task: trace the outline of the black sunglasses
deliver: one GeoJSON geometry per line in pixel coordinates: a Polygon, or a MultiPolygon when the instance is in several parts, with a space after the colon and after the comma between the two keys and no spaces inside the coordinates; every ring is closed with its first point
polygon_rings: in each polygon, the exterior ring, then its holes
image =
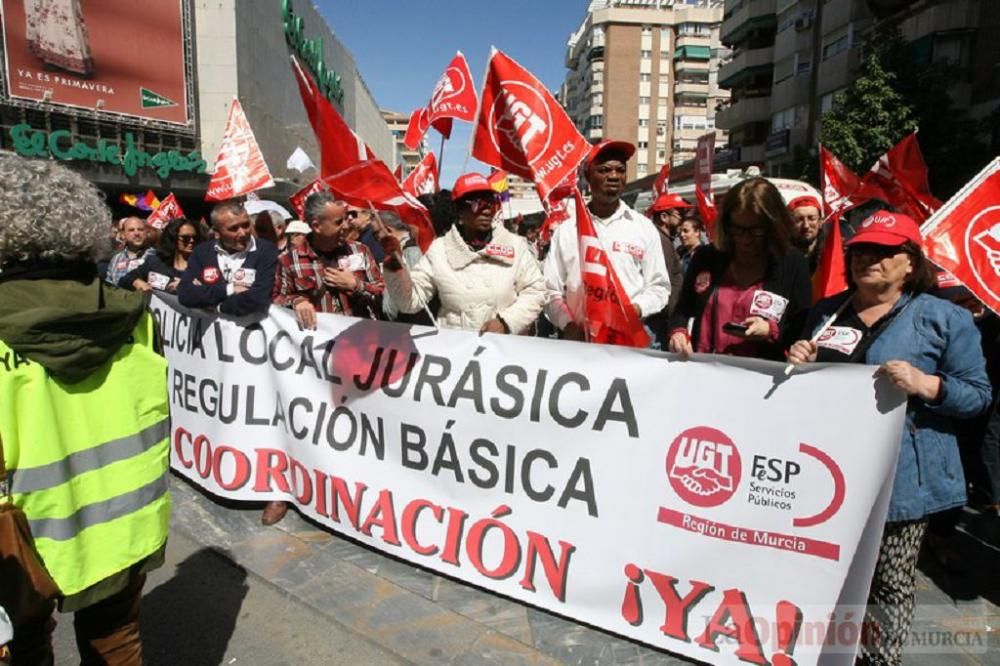
{"type": "Polygon", "coordinates": [[[198,238],[194,235],[179,235],[177,238],[178,241],[187,244],[192,243],[198,238]]]}

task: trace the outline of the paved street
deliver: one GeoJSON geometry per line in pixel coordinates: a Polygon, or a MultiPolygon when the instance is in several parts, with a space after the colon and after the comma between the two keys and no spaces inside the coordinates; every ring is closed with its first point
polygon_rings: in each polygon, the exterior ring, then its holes
{"type": "MultiPolygon", "coordinates": [[[[259,509],[220,505],[175,476],[172,480],[174,510],[167,565],[154,573],[147,584],[142,627],[149,665],[392,664],[683,664],[692,663],[496,596],[384,556],[322,530],[292,512],[275,528],[259,525],[259,509]]],[[[914,634],[934,646],[907,654],[906,666],[1000,664],[1000,575],[1000,522],[967,510],[954,545],[971,571],[964,575],[949,574],[924,558],[919,584],[914,634]],[[958,636],[961,647],[941,646],[944,635],[958,636]]],[[[58,664],[77,664],[70,619],[64,616],[57,631],[58,664]]]]}

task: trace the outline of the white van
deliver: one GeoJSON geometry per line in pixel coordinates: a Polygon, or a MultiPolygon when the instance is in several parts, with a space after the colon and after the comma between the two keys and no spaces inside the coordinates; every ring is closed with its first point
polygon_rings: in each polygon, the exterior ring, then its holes
{"type": "MultiPolygon", "coordinates": [[[[730,170],[726,172],[712,175],[712,189],[717,207],[721,207],[721,202],[726,193],[735,185],[745,179],[762,175],[758,167],[750,167],[745,170],[730,170]]],[[[786,204],[799,196],[812,196],[822,202],[822,196],[818,190],[806,182],[789,179],[767,177],[766,179],[775,185],[781,194],[786,204]]],[[[669,188],[670,193],[679,195],[690,203],[695,203],[695,188],[693,179],[686,179],[676,186],[672,182],[669,188]]],[[[645,212],[653,202],[652,189],[646,189],[638,194],[632,206],[636,211],[645,212]]]]}

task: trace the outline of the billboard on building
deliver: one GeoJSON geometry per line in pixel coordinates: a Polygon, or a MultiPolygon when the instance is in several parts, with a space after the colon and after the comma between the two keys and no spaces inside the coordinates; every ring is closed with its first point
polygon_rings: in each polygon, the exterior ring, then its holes
{"type": "Polygon", "coordinates": [[[187,79],[184,0],[1,0],[5,71],[5,94],[11,103],[33,102],[63,110],[70,108],[108,116],[123,116],[185,126],[190,120],[187,79]]]}

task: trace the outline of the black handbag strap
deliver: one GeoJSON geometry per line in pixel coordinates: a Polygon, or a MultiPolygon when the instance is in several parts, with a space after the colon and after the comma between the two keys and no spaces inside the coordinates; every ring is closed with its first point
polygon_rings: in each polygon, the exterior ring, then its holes
{"type": "Polygon", "coordinates": [[[867,352],[875,341],[912,302],[914,298],[910,297],[908,301],[899,308],[891,311],[877,322],[875,328],[871,330],[869,334],[855,349],[851,355],[848,362],[854,363],[861,359],[864,359],[867,352]]]}

